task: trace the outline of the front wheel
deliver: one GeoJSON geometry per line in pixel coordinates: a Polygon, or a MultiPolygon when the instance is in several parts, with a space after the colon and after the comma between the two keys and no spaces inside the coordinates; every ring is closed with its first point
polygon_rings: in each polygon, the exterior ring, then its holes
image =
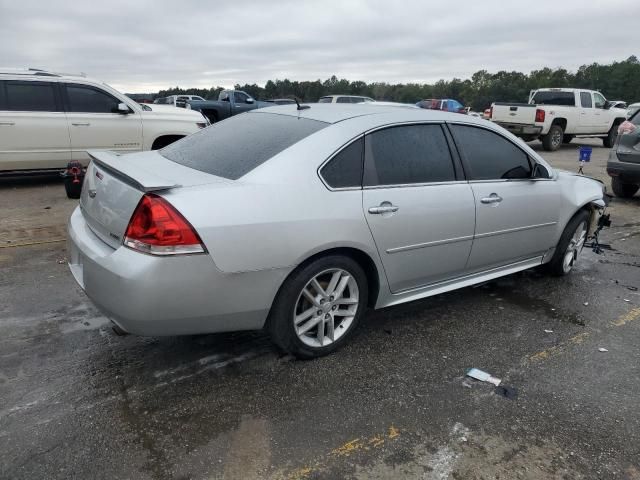
{"type": "Polygon", "coordinates": [[[542,142],[544,150],[549,151],[554,151],[558,149],[561,145],[563,140],[564,135],[562,127],[558,125],[552,125],[548,133],[542,137],[542,142]]]}
{"type": "Polygon", "coordinates": [[[583,248],[587,235],[589,218],[589,213],[583,210],[575,215],[568,223],[560,238],[553,256],[548,265],[550,273],[557,276],[563,276],[569,274],[573,268],[583,248]]]}
{"type": "Polygon", "coordinates": [[[286,280],[276,298],[268,320],[267,327],[272,339],[281,349],[302,359],[310,359],[328,354],[336,350],[346,343],[356,327],[366,308],[368,299],[368,287],[366,275],[358,263],[349,257],[337,255],[318,258],[295,272],[286,280]]]}

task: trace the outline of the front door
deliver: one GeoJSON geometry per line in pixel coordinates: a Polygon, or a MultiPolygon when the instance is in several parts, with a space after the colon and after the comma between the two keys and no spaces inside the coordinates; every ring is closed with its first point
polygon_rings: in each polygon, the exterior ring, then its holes
{"type": "Polygon", "coordinates": [[[365,141],[365,169],[363,187],[363,210],[377,247],[392,293],[435,283],[461,275],[471,249],[475,223],[474,200],[470,185],[465,181],[457,180],[455,167],[443,129],[439,124],[422,124],[391,127],[368,134],[365,141]]]}
{"type": "Polygon", "coordinates": [[[118,113],[117,107],[121,101],[109,93],[94,86],[78,84],[66,84],[67,112],[73,160],[77,160],[85,164],[90,160],[86,150],[94,149],[101,150],[109,150],[122,153],[128,153],[142,150],[142,123],[140,114],[132,111],[128,114],[118,113]]]}
{"type": "Polygon", "coordinates": [[[476,202],[476,226],[473,244],[467,267],[470,272],[482,271],[541,256],[553,245],[559,217],[560,193],[556,182],[551,179],[532,179],[533,160],[519,147],[503,136],[491,130],[473,126],[455,124],[450,127],[464,162],[465,168],[476,202]]]}
{"type": "Polygon", "coordinates": [[[0,81],[0,170],[52,169],[65,167],[71,157],[69,135],[66,117],[59,97],[56,83],[32,80],[16,81],[0,81]]]}
{"type": "Polygon", "coordinates": [[[247,101],[250,97],[246,94],[242,92],[235,91],[233,92],[234,98],[234,113],[236,114],[243,113],[250,110],[254,109],[255,107],[254,103],[247,103],[247,101]]]}

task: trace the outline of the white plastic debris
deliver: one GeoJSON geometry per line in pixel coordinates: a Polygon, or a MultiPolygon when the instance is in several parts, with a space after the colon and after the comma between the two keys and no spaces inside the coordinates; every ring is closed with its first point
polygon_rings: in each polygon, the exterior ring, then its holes
{"type": "Polygon", "coordinates": [[[466,375],[477,380],[485,382],[491,383],[496,386],[500,385],[501,379],[492,376],[488,373],[483,371],[476,368],[470,368],[466,373],[466,375]]]}
{"type": "Polygon", "coordinates": [[[588,306],[589,304],[589,302],[584,302],[584,306],[588,306]]]}
{"type": "Polygon", "coordinates": [[[626,302],[630,302],[630,300],[628,299],[622,299],[626,302]]]}
{"type": "Polygon", "coordinates": [[[601,347],[597,350],[599,350],[599,352],[608,352],[608,349],[601,347]]]}
{"type": "Polygon", "coordinates": [[[553,333],[553,330],[547,329],[545,329],[544,332],[547,333],[553,333]]]}

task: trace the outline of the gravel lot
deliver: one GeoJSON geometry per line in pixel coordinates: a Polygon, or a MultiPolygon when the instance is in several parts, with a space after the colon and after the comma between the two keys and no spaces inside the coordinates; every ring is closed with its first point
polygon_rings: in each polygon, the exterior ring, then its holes
{"type": "MultiPolygon", "coordinates": [[[[63,186],[56,178],[0,182],[0,477],[8,479],[102,478],[145,479],[514,479],[640,478],[640,198],[615,201],[610,210],[615,225],[600,238],[613,248],[600,256],[588,251],[570,277],[558,280],[531,270],[487,284],[368,314],[352,344],[335,355],[305,363],[280,356],[260,332],[175,338],[117,337],[75,284],[65,263],[65,223],[76,202],[66,199],[63,186]],[[497,395],[491,385],[464,379],[468,367],[484,368],[518,391],[517,399],[497,395]]],[[[584,171],[609,183],[604,169],[609,150],[594,140],[577,141],[553,153],[542,152],[554,167],[577,170],[577,144],[594,145],[593,160],[584,171]]]]}

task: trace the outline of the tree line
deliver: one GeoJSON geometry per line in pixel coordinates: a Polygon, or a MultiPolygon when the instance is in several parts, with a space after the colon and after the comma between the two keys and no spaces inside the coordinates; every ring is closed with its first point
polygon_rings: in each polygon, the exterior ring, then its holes
{"type": "MultiPolygon", "coordinates": [[[[262,87],[256,84],[235,85],[236,89],[245,91],[255,98],[265,100],[295,96],[306,102],[315,102],[322,96],[332,94],[347,94],[368,96],[378,100],[413,103],[426,98],[454,98],[477,111],[488,108],[493,101],[518,102],[527,102],[530,90],[545,87],[568,87],[598,90],[609,100],[640,101],[640,62],[636,56],[606,64],[593,63],[581,66],[575,73],[562,68],[545,68],[528,73],[501,71],[492,74],[486,70],[477,71],[468,79],[440,80],[432,84],[420,83],[394,84],[383,82],[350,81],[346,79],[338,79],[335,75],[323,81],[319,80],[312,81],[270,80],[262,87]]],[[[206,89],[176,87],[158,92],[157,97],[179,94],[199,95],[208,99],[217,99],[222,87],[206,89]]]]}

